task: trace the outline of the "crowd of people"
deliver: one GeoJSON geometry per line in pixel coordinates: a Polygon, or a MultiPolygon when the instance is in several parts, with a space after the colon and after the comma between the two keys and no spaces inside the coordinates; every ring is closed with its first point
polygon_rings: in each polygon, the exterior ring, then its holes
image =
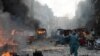
{"type": "Polygon", "coordinates": [[[76,32],[79,36],[79,40],[80,46],[93,47],[91,48],[95,47],[95,42],[98,38],[99,39],[99,37],[97,37],[94,31],[92,30],[90,31],[84,31],[76,32]]]}
{"type": "MultiPolygon", "coordinates": [[[[70,32],[68,32],[70,34],[64,35],[64,34],[60,33],[60,35],[58,39],[59,39],[59,42],[60,44],[64,44],[66,43],[69,44],[69,47],[70,47],[70,55],[72,55],[74,53],[74,56],[78,56],[78,52],[77,53],[79,46],[82,46],[82,47],[87,47],[87,49],[94,49],[96,45],[96,42],[98,40],[98,42],[100,43],[100,38],[96,36],[95,32],[94,32],[94,30],[90,30],[91,31],[83,30],[81,29],[81,30],[71,30],[70,32]],[[99,39],[99,40],[98,39],[99,39]]],[[[58,42],[58,41],[57,41],[58,42]]]]}

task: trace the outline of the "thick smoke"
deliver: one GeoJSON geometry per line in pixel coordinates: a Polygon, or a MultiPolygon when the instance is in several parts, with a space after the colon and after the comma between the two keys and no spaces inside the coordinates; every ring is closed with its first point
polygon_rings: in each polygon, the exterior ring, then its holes
{"type": "Polygon", "coordinates": [[[8,35],[10,34],[6,33],[10,30],[10,19],[9,21],[10,17],[10,13],[6,12],[3,12],[3,8],[4,9],[2,1],[0,0],[0,29],[3,29],[1,30],[0,31],[3,31],[2,35],[3,33],[6,38],[7,36],[10,37],[8,35]]]}
{"type": "Polygon", "coordinates": [[[0,10],[4,9],[3,8],[2,1],[0,0],[0,10]]]}
{"type": "Polygon", "coordinates": [[[90,24],[94,22],[90,22],[93,20],[94,11],[94,7],[92,3],[91,4],[91,0],[86,0],[84,3],[84,1],[79,3],[78,8],[76,12],[76,17],[74,18],[78,20],[77,21],[78,26],[82,27],[93,26],[90,24]]]}
{"type": "MultiPolygon", "coordinates": [[[[25,20],[25,16],[27,16],[28,9],[24,4],[19,1],[21,0],[2,0],[4,8],[4,11],[8,12],[12,15],[17,16],[15,17],[20,17],[20,19],[18,20],[24,21],[25,20]]],[[[17,20],[16,18],[15,20],[17,20]]]]}
{"type": "MultiPolygon", "coordinates": [[[[10,33],[9,29],[10,30],[13,28],[17,29],[18,31],[20,28],[24,30],[25,27],[27,27],[28,26],[33,29],[35,28],[35,29],[39,27],[46,28],[49,35],[52,31],[53,31],[59,28],[70,29],[77,28],[81,26],[79,25],[84,26],[85,26],[87,22],[91,20],[92,18],[93,13],[93,9],[90,1],[88,0],[87,2],[87,0],[84,2],[80,2],[77,10],[76,13],[75,19],[70,20],[69,21],[67,16],[65,17],[60,17],[62,18],[58,17],[60,18],[54,16],[51,8],[50,8],[46,5],[42,6],[40,3],[36,2],[33,0],[0,0],[0,28],[4,29],[6,32],[10,34],[10,33]],[[26,26],[22,28],[19,26],[21,24],[23,25],[26,26]],[[18,23],[15,23],[16,22],[18,23]]],[[[23,39],[23,36],[18,35],[14,37],[17,41],[18,39],[20,46],[21,44],[20,49],[21,49],[25,47],[26,47],[26,46],[25,42],[26,43],[25,39],[26,41],[25,36],[23,39]]],[[[8,35],[7,36],[8,38],[8,35]]]]}
{"type": "MultiPolygon", "coordinates": [[[[33,17],[39,20],[41,24],[40,23],[40,27],[46,28],[48,32],[51,32],[60,28],[65,29],[72,29],[76,28],[85,27],[87,25],[87,21],[88,22],[93,18],[92,15],[94,14],[94,10],[92,4],[90,0],[85,0],[87,1],[83,1],[79,3],[77,8],[76,15],[74,18],[74,19],[69,20],[66,14],[66,17],[56,17],[54,16],[51,8],[50,8],[46,5],[42,5],[38,2],[34,1],[33,4],[32,8],[33,6],[33,10],[31,11],[35,11],[33,13],[34,16],[33,17]]],[[[31,4],[32,6],[32,3],[31,4]]]]}
{"type": "Polygon", "coordinates": [[[47,29],[47,33],[50,34],[51,30],[53,30],[53,29],[55,26],[54,20],[55,22],[54,18],[53,13],[51,10],[47,5],[43,6],[39,3],[38,2],[34,2],[33,4],[34,8],[33,6],[34,13],[33,11],[34,15],[33,17],[39,20],[41,24],[39,26],[42,28],[46,28],[47,29]],[[51,28],[51,27],[52,27],[53,28],[51,28]]]}
{"type": "Polygon", "coordinates": [[[33,28],[36,28],[39,27],[35,25],[37,24],[38,25],[38,21],[36,19],[36,22],[33,18],[32,20],[32,17],[29,17],[28,14],[29,10],[27,6],[21,1],[23,0],[2,0],[4,9],[3,11],[5,12],[9,12],[11,15],[11,19],[16,22],[18,23],[16,24],[23,26],[21,25],[26,25],[33,28]],[[31,20],[35,22],[32,23],[31,24],[30,26],[30,22],[31,20]],[[27,21],[28,21],[28,22],[27,23],[27,21]],[[32,24],[33,24],[33,25],[32,26],[32,24]]]}
{"type": "Polygon", "coordinates": [[[50,8],[46,5],[42,5],[39,3],[35,1],[31,0],[27,1],[29,0],[11,0],[7,1],[9,0],[5,1],[7,0],[2,0],[3,2],[4,7],[4,11],[6,11],[10,13],[10,14],[14,16],[13,19],[14,20],[18,22],[19,23],[21,22],[26,24],[27,26],[31,26],[31,28],[35,28],[35,29],[39,27],[46,28],[48,32],[51,32],[55,30],[60,28],[65,29],[72,29],[76,28],[85,27],[87,25],[87,21],[88,22],[93,18],[92,15],[94,14],[93,10],[94,12],[93,7],[91,1],[89,0],[84,1],[80,2],[77,8],[76,15],[74,18],[74,19],[69,20],[66,14],[66,17],[56,17],[54,16],[51,8],[50,8]]]}
{"type": "Polygon", "coordinates": [[[26,40],[27,36],[30,36],[28,34],[26,37],[25,33],[24,36],[25,35],[23,39],[23,35],[21,36],[22,35],[17,34],[19,35],[15,34],[13,37],[11,34],[12,30],[16,30],[17,32],[21,31],[22,34],[25,32],[26,34],[26,32],[30,32],[28,33],[32,32],[30,33],[33,34],[33,30],[39,27],[38,24],[39,26],[39,21],[29,16],[28,15],[28,11],[29,13],[28,8],[24,3],[23,4],[21,0],[0,0],[0,32],[1,30],[5,33],[3,33],[4,36],[0,38],[8,37],[6,38],[12,37],[17,41],[19,45],[19,49],[21,49],[25,47],[27,47],[26,44],[26,40]]]}

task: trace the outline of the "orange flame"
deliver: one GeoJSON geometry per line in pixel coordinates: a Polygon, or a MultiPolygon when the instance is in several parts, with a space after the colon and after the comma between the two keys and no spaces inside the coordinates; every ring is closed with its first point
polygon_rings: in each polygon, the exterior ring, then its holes
{"type": "Polygon", "coordinates": [[[2,52],[4,53],[0,56],[13,56],[9,53],[11,52],[2,52]]]}
{"type": "Polygon", "coordinates": [[[46,33],[46,29],[42,28],[38,28],[40,29],[37,29],[37,34],[42,35],[44,35],[46,33]]]}

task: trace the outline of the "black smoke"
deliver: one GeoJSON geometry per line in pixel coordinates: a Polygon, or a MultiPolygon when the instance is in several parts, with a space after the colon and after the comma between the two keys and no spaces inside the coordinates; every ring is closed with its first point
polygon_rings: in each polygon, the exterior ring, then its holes
{"type": "Polygon", "coordinates": [[[22,0],[0,0],[2,1],[3,9],[4,12],[9,12],[11,15],[11,20],[15,21],[16,22],[20,25],[20,24],[24,25],[22,24],[27,25],[31,27],[33,27],[33,25],[35,29],[36,28],[38,27],[39,23],[38,20],[34,20],[34,18],[32,21],[34,21],[33,24],[32,22],[30,26],[31,19],[33,19],[27,16],[27,15],[29,11],[29,9],[25,4],[20,1],[22,0]],[[27,24],[26,21],[29,21],[27,24]],[[38,25],[36,26],[34,25],[38,25]]]}
{"type": "Polygon", "coordinates": [[[27,16],[28,9],[27,6],[26,7],[23,3],[22,4],[20,0],[2,0],[4,8],[4,10],[2,11],[8,12],[12,15],[17,16],[15,17],[20,17],[21,19],[20,20],[24,21],[25,20],[25,16],[27,16]]]}
{"type": "Polygon", "coordinates": [[[2,10],[3,9],[3,5],[1,0],[0,1],[0,9],[2,10]]]}
{"type": "Polygon", "coordinates": [[[100,0],[93,0],[93,2],[95,9],[94,21],[95,21],[94,27],[97,35],[100,35],[100,0]]]}

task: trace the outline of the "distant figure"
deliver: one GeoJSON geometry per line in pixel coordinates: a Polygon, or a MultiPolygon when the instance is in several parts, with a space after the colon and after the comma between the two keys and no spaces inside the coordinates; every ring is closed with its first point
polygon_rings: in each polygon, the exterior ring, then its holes
{"type": "Polygon", "coordinates": [[[86,44],[86,40],[84,34],[85,36],[85,32],[80,32],[79,35],[79,40],[80,46],[85,46],[86,44]]]}
{"type": "Polygon", "coordinates": [[[73,33],[71,34],[69,39],[70,41],[69,40],[70,52],[71,56],[74,52],[74,56],[78,56],[78,52],[79,44],[78,34],[75,33],[75,32],[71,32],[73,33]]]}
{"type": "Polygon", "coordinates": [[[87,41],[87,46],[93,46],[94,44],[94,39],[91,33],[89,32],[87,32],[85,36],[85,37],[87,41]]]}
{"type": "Polygon", "coordinates": [[[93,36],[95,36],[96,35],[94,29],[90,29],[92,30],[90,31],[93,36]]]}
{"type": "Polygon", "coordinates": [[[56,45],[59,44],[64,45],[64,37],[63,33],[62,33],[58,31],[56,38],[57,37],[56,45]]]}

